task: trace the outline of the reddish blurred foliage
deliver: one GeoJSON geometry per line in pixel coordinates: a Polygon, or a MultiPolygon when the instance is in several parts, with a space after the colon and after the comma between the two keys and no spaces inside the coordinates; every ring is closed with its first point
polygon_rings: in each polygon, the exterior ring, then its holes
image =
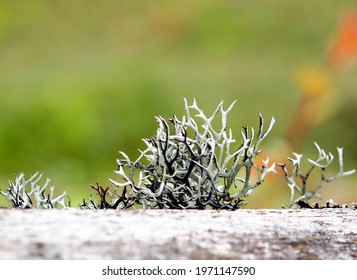
{"type": "Polygon", "coordinates": [[[301,90],[302,97],[292,121],[290,128],[286,135],[286,141],[296,152],[301,148],[308,134],[316,124],[319,113],[323,104],[323,100],[328,94],[333,86],[338,75],[354,61],[357,56],[357,11],[350,11],[342,13],[337,23],[336,31],[332,43],[331,48],[327,54],[326,59],[326,64],[320,67],[310,66],[305,67],[299,70],[296,77],[297,83],[301,90]]]}
{"type": "Polygon", "coordinates": [[[348,11],[343,14],[340,19],[338,25],[336,34],[329,54],[327,58],[327,67],[335,70],[339,71],[345,68],[356,58],[357,54],[357,11],[348,11]]]}

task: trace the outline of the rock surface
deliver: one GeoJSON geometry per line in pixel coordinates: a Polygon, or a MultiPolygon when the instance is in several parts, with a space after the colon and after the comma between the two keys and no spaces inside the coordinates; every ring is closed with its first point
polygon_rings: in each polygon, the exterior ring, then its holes
{"type": "Polygon", "coordinates": [[[331,209],[313,210],[309,209],[293,210],[274,210],[270,209],[226,211],[202,210],[138,210],[126,211],[104,210],[28,210],[0,209],[0,259],[171,259],[341,259],[357,259],[357,211],[350,209],[331,209]]]}

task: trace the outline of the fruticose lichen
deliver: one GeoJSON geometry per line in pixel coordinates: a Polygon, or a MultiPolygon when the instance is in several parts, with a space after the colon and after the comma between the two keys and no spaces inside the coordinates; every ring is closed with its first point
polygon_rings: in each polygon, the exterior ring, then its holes
{"type": "Polygon", "coordinates": [[[93,208],[128,208],[133,206],[142,208],[201,209],[208,207],[214,209],[238,209],[246,203],[244,199],[258,186],[263,182],[267,174],[275,171],[275,164],[269,165],[269,159],[264,160],[260,168],[255,161],[256,156],[260,153],[259,146],[269,133],[276,121],[272,118],[268,127],[265,131],[263,115],[259,115],[259,129],[257,133],[251,128],[244,127],[241,132],[242,138],[241,144],[233,146],[236,141],[233,137],[232,132],[227,126],[227,116],[233,107],[234,103],[225,110],[222,102],[217,106],[212,115],[208,116],[199,108],[195,100],[190,106],[185,98],[185,115],[179,120],[175,115],[169,119],[161,117],[156,117],[158,128],[155,136],[143,140],[146,147],[135,160],[131,160],[124,152],[120,152],[122,158],[117,160],[118,168],[115,172],[120,178],[115,180],[110,180],[114,186],[114,191],[110,192],[98,185],[93,187],[101,197],[100,205],[96,204],[91,197],[91,203],[84,202],[82,207],[93,208]],[[214,121],[220,115],[220,124],[218,128],[214,128],[214,121]],[[106,202],[106,195],[111,198],[111,202],[106,202]],[[258,175],[252,180],[253,171],[258,175]]]}
{"type": "Polygon", "coordinates": [[[19,208],[23,209],[34,208],[51,209],[60,207],[65,208],[69,207],[69,202],[66,204],[65,199],[66,193],[64,192],[60,195],[56,197],[54,195],[54,186],[49,187],[50,179],[47,179],[45,183],[42,185],[39,184],[40,179],[42,178],[42,174],[36,173],[29,178],[30,179],[25,179],[24,173],[20,173],[14,180],[9,180],[9,185],[5,193],[0,190],[0,194],[3,196],[12,204],[13,208],[19,208]]]}
{"type": "MultiPolygon", "coordinates": [[[[100,184],[91,185],[101,200],[97,201],[92,196],[84,200],[80,208],[91,209],[127,209],[131,208],[156,209],[222,209],[233,210],[246,206],[246,199],[265,179],[268,173],[276,173],[276,164],[282,168],[290,193],[290,201],[284,208],[298,207],[311,208],[308,201],[319,196],[319,192],[323,186],[339,177],[351,175],[356,170],[344,171],[343,162],[343,148],[337,148],[338,153],[339,171],[335,176],[328,176],[326,170],[331,164],[334,158],[333,153],[327,153],[315,142],[318,156],[315,160],[309,159],[310,167],[303,173],[301,166],[302,154],[293,153],[295,158],[289,158],[292,168],[282,163],[270,163],[268,158],[259,163],[256,157],[262,152],[259,148],[261,143],[271,131],[276,121],[273,117],[266,129],[263,115],[259,114],[259,126],[257,133],[253,128],[243,127],[241,131],[241,139],[238,144],[227,124],[227,118],[235,103],[225,109],[222,101],[211,115],[206,115],[194,99],[191,105],[184,99],[185,114],[180,119],[175,115],[171,118],[156,117],[158,127],[154,136],[143,140],[145,148],[139,151],[139,156],[132,161],[126,153],[120,152],[121,157],[117,161],[118,168],[115,172],[118,178],[110,180],[112,188],[103,188],[100,184]],[[311,180],[313,171],[319,174],[319,180],[311,180]]],[[[42,185],[37,184],[43,175],[36,173],[27,180],[22,172],[14,181],[10,181],[6,192],[0,191],[0,195],[4,196],[15,208],[41,208],[50,209],[59,207],[67,208],[70,204],[65,202],[66,193],[54,197],[54,187],[49,187],[49,179],[42,185]]],[[[321,208],[336,207],[339,205],[330,202],[321,208]]],[[[320,208],[316,204],[314,208],[320,208]]]]}
{"type": "Polygon", "coordinates": [[[344,171],[343,162],[343,148],[337,148],[339,167],[339,172],[333,176],[327,176],[326,169],[332,164],[334,157],[331,152],[327,153],[315,142],[315,146],[318,152],[316,160],[308,159],[310,166],[306,172],[301,172],[301,162],[303,155],[301,154],[293,153],[295,158],[288,158],[293,167],[291,171],[288,171],[286,164],[279,164],[283,169],[288,186],[290,190],[290,201],[286,208],[290,208],[294,205],[303,205],[311,199],[315,197],[320,198],[319,192],[322,187],[340,177],[347,176],[354,174],[356,170],[344,171]],[[310,184],[310,178],[315,169],[320,175],[320,180],[314,185],[310,184]]]}

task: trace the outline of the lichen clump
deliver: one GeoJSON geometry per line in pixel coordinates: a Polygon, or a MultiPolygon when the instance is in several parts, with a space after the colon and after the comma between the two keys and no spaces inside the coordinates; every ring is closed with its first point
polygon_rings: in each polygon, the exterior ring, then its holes
{"type": "Polygon", "coordinates": [[[110,180],[114,186],[114,192],[109,192],[98,185],[93,186],[101,198],[100,206],[91,199],[91,203],[84,202],[83,206],[91,208],[128,208],[133,207],[166,209],[204,209],[208,207],[212,209],[237,209],[246,204],[244,199],[258,186],[262,183],[267,174],[275,171],[275,164],[269,165],[269,159],[264,160],[260,168],[255,161],[256,156],[260,153],[259,146],[271,130],[275,121],[273,117],[266,131],[264,131],[264,118],[259,115],[259,129],[257,135],[253,128],[244,127],[241,131],[242,139],[241,144],[233,146],[236,142],[227,126],[227,116],[233,107],[234,103],[225,110],[221,101],[211,116],[207,116],[198,106],[195,100],[190,106],[185,98],[185,114],[180,121],[175,115],[169,119],[157,117],[158,128],[155,136],[143,140],[146,146],[137,159],[131,160],[124,152],[120,152],[122,158],[117,160],[118,168],[115,172],[120,178],[110,180]],[[213,123],[220,116],[220,126],[216,129],[213,123]],[[251,177],[253,170],[257,175],[255,181],[251,177]],[[106,195],[110,198],[111,202],[106,202],[106,195]]]}
{"type": "Polygon", "coordinates": [[[60,207],[62,208],[66,208],[70,206],[70,201],[65,202],[66,195],[66,191],[55,197],[54,190],[54,186],[50,186],[50,179],[46,179],[46,183],[40,184],[40,181],[42,177],[42,174],[36,173],[26,180],[24,173],[20,173],[14,180],[9,180],[9,185],[5,192],[0,190],[0,194],[6,198],[12,205],[13,208],[27,209],[34,208],[47,209],[51,209],[60,207]]]}

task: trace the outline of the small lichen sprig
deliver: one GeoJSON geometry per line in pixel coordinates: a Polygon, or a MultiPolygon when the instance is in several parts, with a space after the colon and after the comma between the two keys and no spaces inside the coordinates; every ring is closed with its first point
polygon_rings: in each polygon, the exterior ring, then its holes
{"type": "Polygon", "coordinates": [[[63,192],[60,196],[55,197],[54,192],[54,186],[49,186],[51,180],[47,178],[45,183],[42,185],[38,184],[42,177],[42,174],[36,173],[29,178],[30,179],[25,179],[24,173],[20,173],[14,180],[9,180],[9,185],[5,193],[0,190],[0,194],[3,196],[12,204],[13,208],[27,209],[31,208],[46,209],[51,209],[59,207],[65,208],[69,207],[69,200],[67,204],[65,201],[66,192],[63,192]]]}
{"type": "Polygon", "coordinates": [[[293,154],[295,158],[287,158],[292,164],[292,170],[288,171],[286,164],[278,164],[283,169],[288,186],[290,190],[290,200],[288,205],[283,208],[290,208],[297,204],[304,204],[314,197],[321,198],[318,192],[319,192],[322,187],[340,177],[348,176],[354,174],[356,170],[344,171],[343,160],[343,148],[337,148],[339,165],[339,171],[336,175],[329,177],[326,173],[326,169],[330,166],[334,159],[332,152],[327,153],[315,142],[314,144],[318,152],[318,157],[314,160],[308,158],[308,162],[311,164],[308,170],[304,174],[301,170],[301,161],[303,155],[295,153],[293,154]],[[309,184],[309,179],[314,170],[319,170],[320,176],[320,180],[313,188],[309,184]]]}
{"type": "Polygon", "coordinates": [[[114,186],[124,188],[123,193],[127,196],[117,196],[121,201],[117,204],[117,208],[125,208],[134,202],[144,208],[204,209],[209,206],[214,209],[238,209],[245,203],[243,198],[249,195],[264,179],[268,173],[275,172],[275,164],[269,165],[269,160],[264,160],[261,168],[255,162],[255,157],[260,153],[259,146],[262,141],[270,132],[275,122],[273,117],[268,128],[264,132],[264,118],[260,115],[259,131],[256,136],[254,129],[243,128],[242,133],[243,141],[240,146],[232,151],[232,144],[236,141],[232,135],[232,131],[227,128],[227,116],[233,107],[235,101],[225,110],[221,101],[211,116],[207,116],[198,106],[195,100],[191,106],[184,98],[185,114],[181,121],[175,116],[167,120],[162,117],[157,117],[158,127],[156,136],[143,140],[146,145],[146,150],[140,151],[140,155],[134,162],[123,152],[119,152],[123,158],[117,160],[118,169],[115,173],[120,176],[121,180],[111,180],[114,186]],[[215,129],[213,123],[218,114],[221,118],[219,129],[215,129]],[[253,170],[259,175],[252,183],[251,179],[253,170]],[[244,170],[242,177],[237,176],[244,170]],[[127,195],[129,189],[132,195],[127,195]]]}
{"type": "Polygon", "coordinates": [[[110,192],[108,187],[104,189],[102,186],[97,183],[95,185],[91,185],[92,189],[94,189],[96,193],[99,197],[101,201],[97,202],[92,195],[89,196],[88,201],[85,199],[83,199],[83,203],[78,206],[82,209],[92,209],[90,210],[99,209],[126,209],[132,207],[135,202],[135,198],[127,192],[127,188],[125,185],[121,195],[117,194],[116,190],[110,192]],[[110,199],[110,201],[106,200],[110,199]]]}

